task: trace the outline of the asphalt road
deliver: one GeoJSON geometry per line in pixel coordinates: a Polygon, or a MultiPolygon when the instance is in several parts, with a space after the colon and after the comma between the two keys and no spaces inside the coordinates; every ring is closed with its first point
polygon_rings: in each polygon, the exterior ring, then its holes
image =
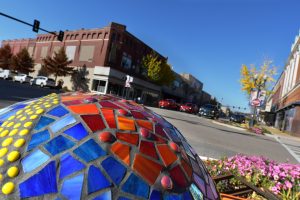
{"type": "Polygon", "coordinates": [[[279,162],[283,162],[298,163],[296,159],[274,138],[261,135],[257,135],[248,132],[226,127],[212,122],[212,120],[203,118],[193,115],[176,111],[154,108],[149,108],[162,116],[180,130],[188,141],[200,156],[203,156],[217,159],[226,156],[233,156],[239,153],[249,155],[265,156],[266,157],[279,162]]]}

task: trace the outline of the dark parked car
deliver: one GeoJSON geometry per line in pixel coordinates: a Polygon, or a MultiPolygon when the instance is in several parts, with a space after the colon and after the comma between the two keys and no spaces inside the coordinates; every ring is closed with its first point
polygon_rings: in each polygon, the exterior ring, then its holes
{"type": "Polygon", "coordinates": [[[245,123],[245,116],[240,114],[234,114],[230,116],[230,121],[240,123],[245,123]]]}
{"type": "Polygon", "coordinates": [[[159,106],[160,108],[164,108],[178,110],[178,106],[179,107],[177,103],[172,99],[166,99],[164,100],[160,100],[159,102],[159,106]]]}
{"type": "Polygon", "coordinates": [[[202,116],[214,119],[218,119],[219,117],[219,112],[218,108],[215,105],[207,104],[203,106],[199,109],[199,111],[198,115],[201,116],[202,116]]]}
{"type": "Polygon", "coordinates": [[[194,104],[190,103],[185,103],[187,104],[184,104],[180,106],[180,110],[181,112],[185,112],[195,114],[198,112],[198,106],[194,104]]]}

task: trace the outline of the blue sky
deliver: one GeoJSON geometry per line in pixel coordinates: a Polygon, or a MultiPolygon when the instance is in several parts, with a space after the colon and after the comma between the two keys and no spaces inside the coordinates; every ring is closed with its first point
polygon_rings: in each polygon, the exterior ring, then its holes
{"type": "MultiPolygon", "coordinates": [[[[223,104],[247,107],[248,103],[246,96],[240,91],[239,72],[242,64],[261,64],[265,58],[273,60],[280,73],[289,54],[291,45],[300,29],[299,0],[171,0],[105,0],[97,0],[75,1],[69,0],[53,0],[49,1],[29,0],[23,1],[11,0],[0,2],[0,12],[31,22],[35,19],[40,20],[42,27],[48,30],[70,30],[84,28],[94,28],[106,26],[112,21],[127,25],[127,30],[168,58],[175,71],[179,73],[184,72],[192,74],[204,83],[204,89],[220,100],[223,98],[223,104]]],[[[35,35],[31,30],[31,28],[0,16],[0,40],[8,39],[34,37],[35,35]]]]}

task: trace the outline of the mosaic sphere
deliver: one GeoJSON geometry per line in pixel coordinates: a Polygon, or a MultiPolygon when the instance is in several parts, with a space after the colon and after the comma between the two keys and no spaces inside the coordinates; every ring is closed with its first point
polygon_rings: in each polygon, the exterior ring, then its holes
{"type": "Polygon", "coordinates": [[[87,199],[104,200],[115,199],[119,200],[134,199],[163,199],[167,200],[196,199],[205,199],[212,200],[220,198],[213,181],[199,157],[180,132],[162,117],[143,106],[131,101],[108,95],[99,95],[88,93],[67,93],[59,95],[54,93],[44,97],[22,102],[0,110],[0,199],[23,199],[27,198],[42,199],[87,199]]]}

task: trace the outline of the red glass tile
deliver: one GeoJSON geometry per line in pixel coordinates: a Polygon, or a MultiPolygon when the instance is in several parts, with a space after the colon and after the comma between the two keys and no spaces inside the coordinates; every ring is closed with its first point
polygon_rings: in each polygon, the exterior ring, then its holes
{"type": "Polygon", "coordinates": [[[137,119],[146,119],[146,118],[141,112],[135,111],[131,111],[132,116],[137,119]]]}
{"type": "Polygon", "coordinates": [[[118,121],[119,129],[124,130],[128,130],[135,131],[135,125],[134,120],[121,116],[118,116],[118,121]]]}
{"type": "Polygon", "coordinates": [[[126,133],[116,133],[117,140],[118,139],[134,145],[137,145],[139,140],[139,136],[138,134],[126,133]]]}
{"type": "Polygon", "coordinates": [[[164,164],[167,167],[168,166],[177,160],[177,157],[175,153],[170,149],[168,145],[157,145],[158,150],[160,154],[164,164]]]}
{"type": "Polygon", "coordinates": [[[72,105],[67,107],[73,112],[77,114],[99,114],[99,111],[96,105],[94,104],[83,104],[79,105],[72,105]]]}
{"type": "Polygon", "coordinates": [[[153,134],[152,137],[155,142],[159,144],[163,143],[167,143],[168,142],[164,139],[160,137],[153,134]]]}
{"type": "Polygon", "coordinates": [[[158,159],[158,155],[157,155],[155,147],[153,142],[143,141],[141,141],[139,151],[140,149],[140,152],[144,154],[154,158],[154,159],[158,159]]]}
{"type": "Polygon", "coordinates": [[[105,127],[105,125],[100,115],[81,115],[81,117],[91,130],[94,132],[101,130],[103,130],[105,127]]]}
{"type": "Polygon", "coordinates": [[[115,140],[114,136],[109,132],[103,132],[98,135],[100,141],[105,142],[114,142],[115,140]]]}
{"type": "Polygon", "coordinates": [[[187,187],[188,183],[188,182],[185,177],[184,173],[178,164],[177,167],[176,165],[173,169],[172,168],[169,172],[172,179],[175,184],[182,188],[183,188],[187,187]]]}
{"type": "Polygon", "coordinates": [[[136,154],[134,161],[133,168],[136,171],[149,183],[152,185],[154,184],[161,171],[163,167],[159,164],[151,160],[150,160],[139,154],[136,154]]]}
{"type": "Polygon", "coordinates": [[[163,137],[168,138],[163,129],[162,126],[158,125],[155,125],[155,133],[163,137]]]}
{"type": "Polygon", "coordinates": [[[130,146],[123,144],[119,142],[115,142],[111,147],[111,151],[122,160],[125,164],[130,165],[130,146]]]}
{"type": "Polygon", "coordinates": [[[120,107],[109,101],[102,101],[98,103],[103,107],[107,108],[120,109],[120,107]]]}
{"type": "Polygon", "coordinates": [[[189,178],[190,179],[192,175],[193,171],[192,168],[189,163],[187,163],[183,158],[181,161],[181,164],[184,170],[189,178]]]}
{"type": "Polygon", "coordinates": [[[152,122],[143,120],[136,120],[138,125],[141,127],[146,128],[152,131],[153,130],[153,126],[152,122]]]}
{"type": "Polygon", "coordinates": [[[72,105],[82,104],[82,101],[80,100],[75,100],[71,101],[67,101],[62,103],[67,106],[72,105]]]}
{"type": "Polygon", "coordinates": [[[114,115],[113,109],[105,108],[101,108],[101,110],[106,121],[110,129],[111,128],[116,128],[115,116],[114,115]]]}

